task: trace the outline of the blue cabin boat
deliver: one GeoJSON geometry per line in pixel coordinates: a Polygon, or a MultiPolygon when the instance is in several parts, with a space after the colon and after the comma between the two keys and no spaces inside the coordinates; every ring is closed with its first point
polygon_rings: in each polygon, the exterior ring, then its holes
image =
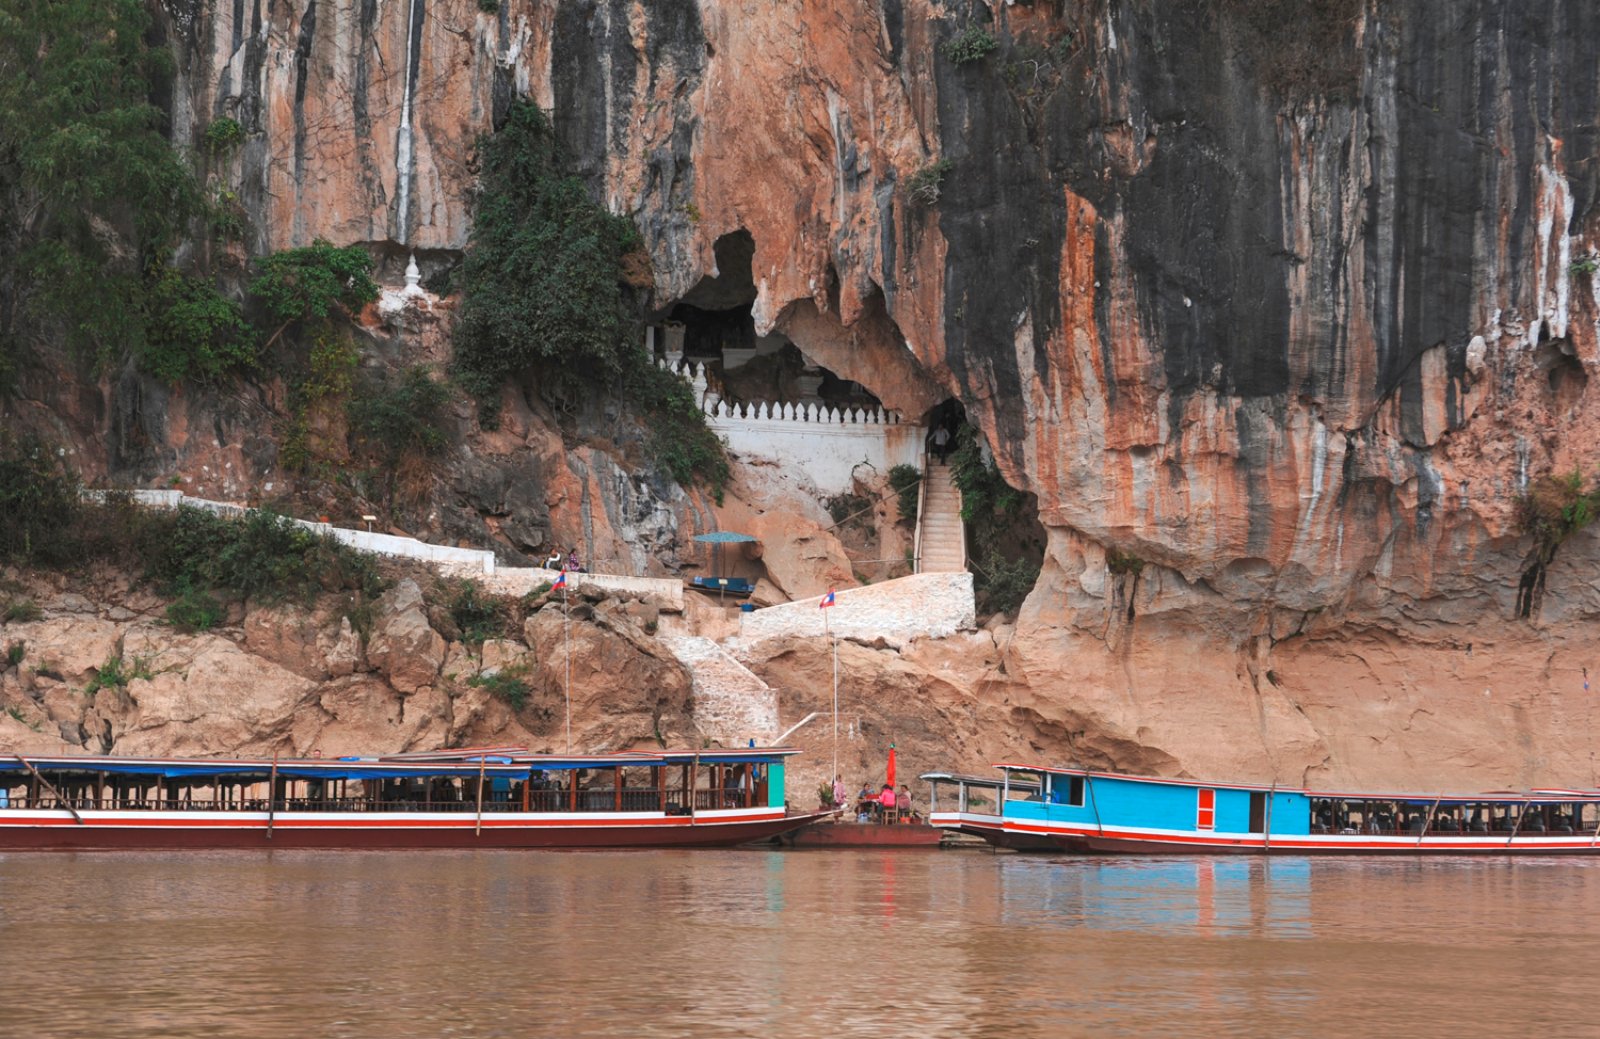
{"type": "Polygon", "coordinates": [[[1003,848],[1121,854],[1269,853],[1302,855],[1328,853],[1560,854],[1600,852],[1600,791],[1542,789],[1464,794],[1342,792],[1134,776],[1084,769],[1001,763],[999,782],[939,772],[926,775],[933,787],[929,818],[934,825],[976,834],[1003,848]]]}

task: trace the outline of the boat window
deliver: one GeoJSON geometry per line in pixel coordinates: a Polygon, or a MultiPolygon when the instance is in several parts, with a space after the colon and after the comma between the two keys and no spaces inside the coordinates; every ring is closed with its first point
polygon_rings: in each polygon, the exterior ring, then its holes
{"type": "Polygon", "coordinates": [[[1055,775],[1052,779],[1050,799],[1052,803],[1081,807],[1085,802],[1085,786],[1084,777],[1055,775]]]}
{"type": "Polygon", "coordinates": [[[1043,797],[1041,793],[1043,776],[1038,773],[1013,771],[1009,775],[1009,779],[1006,791],[1006,800],[1042,801],[1043,797]]]}

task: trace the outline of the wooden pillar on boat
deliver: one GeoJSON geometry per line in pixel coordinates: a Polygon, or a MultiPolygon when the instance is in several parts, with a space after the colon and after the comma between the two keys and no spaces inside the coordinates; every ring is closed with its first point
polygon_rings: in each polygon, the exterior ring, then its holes
{"type": "Polygon", "coordinates": [[[614,811],[618,812],[622,811],[622,796],[624,777],[622,766],[619,765],[614,768],[614,811]]]}
{"type": "Polygon", "coordinates": [[[576,767],[571,770],[571,781],[569,791],[569,812],[577,812],[579,775],[581,770],[576,767]]]}
{"type": "Polygon", "coordinates": [[[481,835],[481,829],[483,810],[484,783],[486,764],[486,756],[480,754],[480,766],[477,780],[476,803],[476,812],[475,835],[481,835]]]}
{"type": "Polygon", "coordinates": [[[752,807],[755,784],[754,770],[753,765],[747,763],[744,768],[744,807],[748,808],[752,807]]]}
{"type": "Polygon", "coordinates": [[[522,786],[521,805],[523,813],[530,811],[531,789],[531,779],[532,769],[524,779],[522,786]]]}
{"type": "Polygon", "coordinates": [[[664,765],[651,766],[652,781],[658,790],[659,810],[664,814],[666,810],[667,793],[666,788],[666,771],[664,765]]]}
{"type": "Polygon", "coordinates": [[[278,753],[275,749],[269,774],[268,791],[268,812],[266,834],[268,840],[272,839],[275,820],[275,809],[277,801],[276,794],[278,762],[278,753]]]}
{"type": "Polygon", "coordinates": [[[689,813],[692,820],[694,816],[696,808],[698,777],[698,754],[695,753],[688,768],[688,777],[689,813]]]}

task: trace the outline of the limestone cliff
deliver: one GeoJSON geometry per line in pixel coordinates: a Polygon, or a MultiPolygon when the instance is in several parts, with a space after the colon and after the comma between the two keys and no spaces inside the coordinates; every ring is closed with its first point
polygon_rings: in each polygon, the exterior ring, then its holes
{"type": "MultiPolygon", "coordinates": [[[[239,118],[248,138],[225,173],[249,212],[253,251],[327,238],[367,244],[394,266],[411,249],[432,269],[452,263],[470,231],[474,140],[519,93],[551,109],[559,136],[599,199],[636,219],[651,255],[656,309],[718,293],[719,244],[747,232],[754,327],[784,334],[819,362],[913,417],[954,396],[983,430],[1008,480],[1036,495],[1050,545],[1040,582],[987,667],[960,680],[973,709],[952,724],[952,765],[1000,751],[1251,779],[1596,783],[1584,669],[1595,659],[1596,539],[1571,538],[1546,569],[1518,525],[1517,504],[1540,474],[1595,469],[1600,439],[1588,383],[1600,360],[1595,200],[1598,9],[1574,0],[1530,4],[1144,0],[501,0],[362,2],[242,0],[168,7],[167,26],[180,69],[171,104],[185,144],[221,114],[239,118]],[[1130,573],[1107,568],[1110,546],[1148,564],[1130,573]]],[[[715,508],[657,478],[635,478],[630,453],[597,434],[563,437],[539,403],[514,402],[504,431],[485,435],[460,419],[470,453],[430,488],[447,532],[530,554],[551,539],[575,540],[640,569],[671,570],[715,508]]],[[[67,388],[39,373],[13,411],[52,416],[92,469],[139,479],[225,471],[243,495],[275,479],[265,427],[272,395],[172,397],[136,378],[67,388]]],[[[388,350],[447,352],[448,316],[437,329],[384,331],[388,350]]],[[[789,510],[825,526],[814,500],[789,510]]],[[[939,701],[926,682],[904,696],[939,701]]]]}

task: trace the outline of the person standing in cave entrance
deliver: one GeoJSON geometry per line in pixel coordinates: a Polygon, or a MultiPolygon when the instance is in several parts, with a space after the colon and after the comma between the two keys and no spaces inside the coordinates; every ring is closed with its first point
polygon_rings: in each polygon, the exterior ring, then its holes
{"type": "Polygon", "coordinates": [[[948,445],[951,438],[947,423],[941,422],[936,428],[932,436],[935,453],[939,464],[945,464],[948,452],[948,445]]]}
{"type": "Polygon", "coordinates": [[[545,569],[552,570],[560,570],[562,566],[561,556],[558,548],[553,547],[549,555],[545,560],[543,565],[545,569]]]}
{"type": "Polygon", "coordinates": [[[567,558],[566,565],[567,571],[575,573],[582,573],[586,572],[582,566],[577,547],[573,547],[570,551],[567,558]]]}

